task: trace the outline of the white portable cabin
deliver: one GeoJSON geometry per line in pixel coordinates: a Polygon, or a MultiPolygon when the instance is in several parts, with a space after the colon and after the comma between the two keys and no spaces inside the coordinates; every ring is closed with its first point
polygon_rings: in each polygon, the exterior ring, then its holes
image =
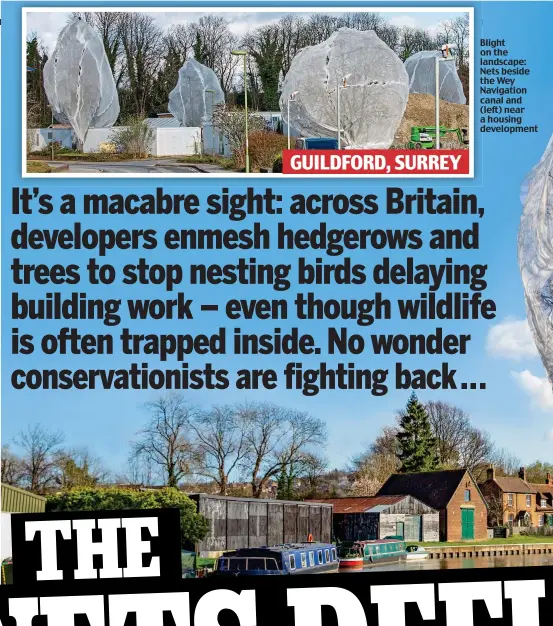
{"type": "MultiPolygon", "coordinates": [[[[154,137],[149,152],[156,157],[200,154],[202,150],[202,129],[198,127],[181,127],[175,118],[162,117],[158,118],[148,118],[144,121],[154,130],[154,137]]],[[[110,143],[117,132],[126,127],[114,127],[110,128],[90,128],[83,144],[83,152],[88,153],[99,152],[101,143],[110,143]]]]}

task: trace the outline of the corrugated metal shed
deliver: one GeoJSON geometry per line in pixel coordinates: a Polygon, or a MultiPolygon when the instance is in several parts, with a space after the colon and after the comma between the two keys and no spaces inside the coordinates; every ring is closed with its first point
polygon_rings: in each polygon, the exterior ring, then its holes
{"type": "Polygon", "coordinates": [[[0,491],[0,507],[2,512],[19,513],[40,513],[45,511],[46,502],[46,498],[18,488],[8,485],[2,483],[0,491]]]}
{"type": "Polygon", "coordinates": [[[307,541],[310,534],[317,541],[330,542],[332,538],[332,504],[323,503],[235,497],[204,494],[188,494],[197,504],[198,512],[205,516],[209,523],[209,533],[197,547],[202,556],[213,553],[242,548],[266,546],[307,541]]]}
{"type": "Polygon", "coordinates": [[[383,496],[379,497],[363,497],[335,498],[312,500],[314,502],[329,504],[333,504],[333,514],[360,513],[367,512],[375,507],[380,506],[386,508],[403,500],[406,496],[383,496]]]}
{"type": "Polygon", "coordinates": [[[151,128],[179,128],[182,126],[177,119],[173,117],[160,117],[156,118],[146,118],[145,121],[151,128]]]}

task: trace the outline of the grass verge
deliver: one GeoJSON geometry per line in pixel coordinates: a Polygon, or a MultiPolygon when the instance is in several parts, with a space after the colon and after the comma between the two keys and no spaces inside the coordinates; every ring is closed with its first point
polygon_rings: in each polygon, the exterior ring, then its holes
{"type": "Polygon", "coordinates": [[[553,543],[553,536],[520,535],[517,535],[502,539],[501,538],[493,539],[452,542],[415,542],[416,544],[425,547],[444,547],[477,545],[478,546],[505,544],[526,544],[549,543],[553,543]]]}
{"type": "Polygon", "coordinates": [[[55,173],[63,171],[67,169],[65,166],[56,167],[51,166],[46,163],[42,161],[27,161],[27,173],[55,173]]]}
{"type": "Polygon", "coordinates": [[[177,163],[196,164],[210,164],[217,165],[226,169],[234,169],[234,164],[232,160],[224,157],[209,155],[206,154],[202,155],[196,155],[184,156],[177,159],[177,163]]]}

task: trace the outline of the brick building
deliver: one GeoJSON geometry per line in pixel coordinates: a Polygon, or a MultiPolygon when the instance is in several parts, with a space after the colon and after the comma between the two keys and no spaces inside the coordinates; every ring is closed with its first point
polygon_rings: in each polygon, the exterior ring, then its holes
{"type": "MultiPolygon", "coordinates": [[[[511,476],[497,476],[493,466],[487,470],[487,480],[479,486],[488,504],[489,516],[489,525],[493,527],[500,526],[540,526],[540,520],[537,506],[539,497],[535,485],[530,484],[527,480],[525,467],[520,468],[519,475],[515,477],[511,476]]],[[[543,485],[543,491],[546,491],[547,485],[543,485]]],[[[547,506],[547,497],[543,503],[547,506]]],[[[549,507],[544,506],[544,511],[549,507]]],[[[549,511],[553,510],[550,506],[549,511]]]]}
{"type": "Polygon", "coordinates": [[[440,541],[458,541],[479,540],[487,538],[487,505],[477,484],[468,469],[456,469],[417,473],[393,474],[380,489],[377,496],[410,495],[431,507],[439,512],[439,533],[440,541]]]}
{"type": "Polygon", "coordinates": [[[537,525],[540,526],[553,526],[553,480],[551,474],[547,473],[546,478],[544,483],[530,483],[532,487],[536,490],[536,503],[537,525]]]}

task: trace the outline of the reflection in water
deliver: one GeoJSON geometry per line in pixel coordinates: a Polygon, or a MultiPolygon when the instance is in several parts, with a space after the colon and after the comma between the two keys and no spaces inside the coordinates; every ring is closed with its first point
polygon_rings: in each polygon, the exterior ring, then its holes
{"type": "MultiPolygon", "coordinates": [[[[428,559],[417,561],[407,561],[370,566],[358,571],[406,571],[427,570],[450,569],[488,568],[505,567],[542,566],[553,566],[553,554],[527,554],[525,555],[493,556],[478,557],[476,558],[428,559]]],[[[355,573],[354,570],[348,573],[355,573]]]]}

